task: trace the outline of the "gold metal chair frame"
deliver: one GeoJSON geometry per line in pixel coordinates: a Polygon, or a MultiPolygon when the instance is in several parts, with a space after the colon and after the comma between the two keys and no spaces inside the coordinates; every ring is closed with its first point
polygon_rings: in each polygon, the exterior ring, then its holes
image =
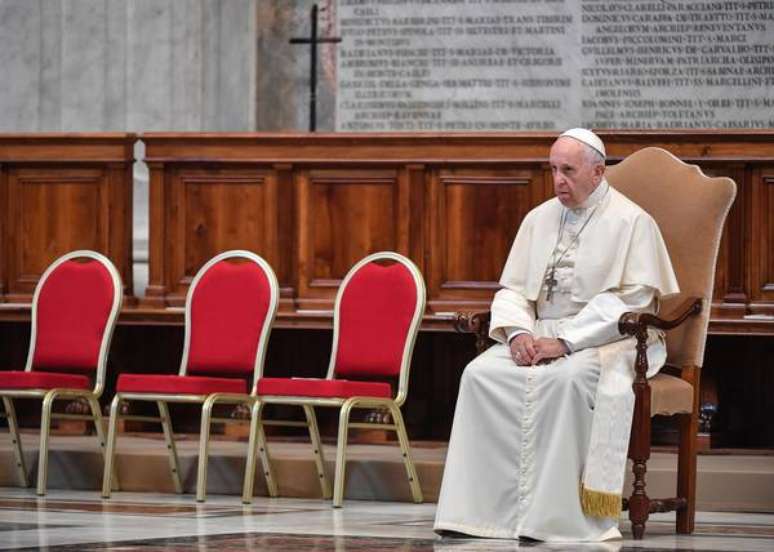
{"type": "Polygon", "coordinates": [[[203,503],[206,499],[207,470],[212,422],[235,422],[230,418],[213,417],[212,412],[215,404],[254,406],[257,380],[262,372],[270,331],[276,314],[279,295],[279,288],[276,276],[268,263],[256,254],[243,250],[232,250],[221,253],[209,260],[197,273],[192,282],[187,295],[185,314],[186,319],[184,349],[179,372],[180,377],[186,375],[191,338],[190,319],[193,293],[201,278],[209,268],[221,261],[229,259],[245,259],[256,263],[261,267],[269,282],[270,298],[268,309],[256,352],[253,381],[250,394],[218,393],[194,395],[184,394],[116,393],[111,403],[105,467],[102,486],[102,498],[111,498],[110,474],[113,469],[119,419],[147,422],[157,422],[161,424],[169,457],[169,464],[175,490],[180,495],[184,491],[180,473],[180,465],[167,403],[202,404],[196,490],[196,500],[203,503]],[[133,401],[156,402],[159,412],[159,417],[121,414],[122,401],[133,401]]]}
{"type": "MultiPolygon", "coordinates": [[[[81,420],[90,421],[94,424],[100,448],[104,458],[106,458],[104,426],[99,403],[99,398],[103,391],[107,358],[115,324],[123,299],[121,278],[111,261],[97,252],[86,250],[77,250],[60,257],[52,263],[42,275],[33,295],[31,314],[31,328],[30,345],[24,371],[32,371],[37,333],[37,306],[40,292],[51,273],[63,263],[77,258],[88,258],[99,262],[109,271],[114,287],[114,298],[102,338],[95,374],[94,386],[92,390],[82,390],[62,388],[46,389],[0,390],[5,411],[0,416],[7,418],[17,473],[19,479],[24,487],[30,487],[30,482],[27,473],[18,422],[13,402],[13,398],[42,398],[37,486],[36,491],[37,496],[45,496],[47,486],[49,446],[51,421],[55,419],[81,420]],[[62,399],[84,399],[89,406],[91,414],[62,413],[53,412],[54,401],[62,399]]],[[[106,472],[111,474],[116,485],[118,480],[112,472],[106,472]]]]}
{"type": "MultiPolygon", "coordinates": [[[[407,396],[411,358],[419,325],[425,308],[425,284],[418,269],[408,258],[393,252],[379,252],[365,257],[350,269],[339,287],[335,303],[335,313],[339,312],[343,293],[350,280],[361,267],[373,261],[390,260],[403,264],[410,272],[416,285],[417,301],[404,346],[397,392],[395,398],[355,397],[347,398],[318,398],[287,396],[258,396],[252,407],[250,435],[242,501],[246,504],[250,503],[253,495],[256,464],[256,454],[260,454],[269,495],[273,497],[278,496],[277,484],[273,473],[263,426],[307,427],[312,445],[316,468],[323,498],[331,498],[330,482],[325,472],[325,462],[314,407],[340,407],[338,431],[336,463],[333,496],[333,506],[337,508],[342,506],[345,482],[347,440],[350,428],[382,429],[396,432],[413,500],[419,504],[424,500],[418,477],[411,455],[409,442],[400,408],[407,396]],[[297,405],[303,408],[307,422],[299,422],[279,420],[262,421],[262,409],[267,404],[297,405]],[[350,414],[353,408],[384,408],[390,412],[393,423],[350,423],[350,414]]],[[[333,379],[336,362],[339,331],[339,319],[337,314],[334,318],[333,345],[326,379],[333,379]]]]}

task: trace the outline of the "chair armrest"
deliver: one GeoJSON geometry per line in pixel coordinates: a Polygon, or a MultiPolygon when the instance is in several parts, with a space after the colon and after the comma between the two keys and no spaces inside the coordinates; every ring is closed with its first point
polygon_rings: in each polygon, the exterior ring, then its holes
{"type": "Polygon", "coordinates": [[[664,330],[672,329],[682,324],[690,316],[696,315],[700,313],[702,309],[702,300],[698,298],[691,298],[687,300],[676,310],[677,316],[671,319],[666,319],[647,313],[641,313],[629,312],[622,314],[619,320],[619,333],[629,335],[636,335],[638,331],[647,329],[647,327],[653,327],[664,330]]]}
{"type": "Polygon", "coordinates": [[[703,301],[699,298],[688,298],[676,311],[676,316],[669,319],[661,318],[653,314],[645,313],[626,312],[619,317],[618,327],[620,334],[634,336],[637,340],[637,356],[635,367],[637,374],[636,382],[641,382],[645,380],[648,367],[646,352],[647,348],[648,328],[652,327],[663,330],[670,330],[682,324],[691,316],[698,315],[702,309],[703,301]]]}
{"type": "Polygon", "coordinates": [[[454,325],[455,330],[460,333],[473,333],[476,337],[476,349],[478,354],[482,353],[495,342],[488,337],[491,318],[491,311],[479,311],[477,312],[459,312],[455,314],[454,325]]]}

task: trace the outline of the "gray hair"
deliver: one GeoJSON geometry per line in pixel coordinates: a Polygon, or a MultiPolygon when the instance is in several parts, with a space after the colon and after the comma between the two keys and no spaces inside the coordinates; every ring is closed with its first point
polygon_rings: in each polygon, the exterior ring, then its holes
{"type": "Polygon", "coordinates": [[[593,166],[600,164],[605,166],[605,158],[599,151],[588,145],[582,142],[585,150],[585,161],[593,166]]]}

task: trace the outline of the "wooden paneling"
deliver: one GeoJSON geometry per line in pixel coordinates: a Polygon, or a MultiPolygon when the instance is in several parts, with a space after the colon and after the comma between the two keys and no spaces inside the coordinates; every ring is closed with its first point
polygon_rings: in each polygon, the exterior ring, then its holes
{"type": "MultiPolygon", "coordinates": [[[[472,335],[454,335],[447,311],[487,309],[516,230],[528,210],[553,195],[547,155],[556,134],[395,134],[391,135],[305,134],[149,134],[143,135],[150,174],[149,284],[144,304],[123,308],[111,353],[106,403],[118,372],[177,372],[182,346],[182,311],[158,307],[182,305],[191,277],[208,258],[226,248],[248,248],[263,256],[275,268],[281,287],[280,309],[271,338],[266,373],[277,376],[323,376],[330,350],[331,307],[339,281],[353,263],[369,252],[389,248],[410,256],[423,272],[428,286],[428,313],[414,353],[410,395],[404,410],[412,438],[447,439],[460,376],[474,352],[472,335]]],[[[745,319],[746,314],[774,314],[774,132],[603,132],[611,165],[644,146],[661,146],[712,175],[728,175],[737,182],[738,192],[720,246],[710,334],[706,357],[704,381],[715,387],[701,396],[719,403],[716,432],[728,446],[772,446],[774,435],[762,420],[770,419],[772,321],[745,319]]],[[[0,135],[0,301],[27,300],[40,271],[57,255],[73,247],[93,247],[108,253],[131,287],[131,165],[133,136],[128,135],[0,135]]],[[[25,358],[28,338],[29,307],[0,307],[0,349],[9,353],[2,368],[18,368],[25,358]]],[[[335,419],[322,417],[323,431],[335,435],[335,419]]],[[[197,430],[195,415],[184,429],[197,430]]]]}
{"type": "Polygon", "coordinates": [[[750,229],[750,267],[751,311],[756,312],[774,314],[774,250],[774,193],[774,165],[767,165],[760,168],[755,174],[752,182],[750,203],[753,205],[750,229]]]}
{"type": "MultiPolygon", "coordinates": [[[[289,201],[281,201],[278,180],[283,178],[284,172],[271,166],[214,166],[150,163],[151,229],[149,286],[145,303],[157,306],[180,306],[184,304],[186,292],[194,275],[207,260],[219,252],[231,249],[246,249],[258,253],[275,267],[281,282],[287,281],[288,270],[280,270],[288,264],[281,262],[288,249],[280,253],[280,234],[291,235],[279,222],[283,217],[281,206],[288,207],[289,201]]],[[[285,193],[291,191],[285,186],[285,193]]]]}
{"type": "Polygon", "coordinates": [[[132,284],[131,249],[132,245],[132,174],[134,134],[68,134],[10,135],[0,135],[0,241],[2,256],[0,264],[0,302],[29,302],[40,275],[52,261],[63,254],[76,249],[91,249],[105,254],[115,263],[122,277],[126,294],[131,296],[132,284]]]}
{"type": "Polygon", "coordinates": [[[398,250],[398,230],[401,218],[401,194],[396,170],[370,169],[316,169],[299,172],[298,177],[298,286],[298,304],[301,309],[329,308],[340,281],[354,264],[369,253],[382,250],[398,250]]]}
{"type": "Polygon", "coordinates": [[[529,168],[448,167],[432,171],[429,189],[429,204],[434,206],[428,214],[431,222],[430,249],[433,253],[426,273],[429,289],[430,308],[437,312],[465,309],[471,300],[489,301],[493,292],[497,289],[501,271],[517,230],[527,212],[547,199],[543,184],[543,172],[538,164],[529,168]]]}
{"type": "Polygon", "coordinates": [[[745,283],[745,250],[746,230],[745,225],[749,220],[749,207],[747,197],[750,191],[749,182],[743,165],[727,165],[723,171],[720,167],[702,166],[705,173],[712,176],[726,176],[732,178],[737,184],[737,197],[729,212],[722,238],[717,262],[713,300],[715,314],[720,317],[727,316],[733,317],[743,315],[749,300],[745,283]]]}
{"type": "MultiPolygon", "coordinates": [[[[278,273],[283,293],[279,323],[292,327],[320,327],[328,323],[338,282],[352,264],[366,254],[386,248],[408,255],[423,272],[428,286],[428,308],[424,328],[451,330],[448,311],[487,309],[515,233],[527,211],[553,195],[547,156],[556,134],[192,134],[149,133],[142,136],[151,173],[149,306],[181,304],[189,280],[205,259],[226,247],[245,246],[266,257],[278,273]]],[[[753,131],[686,131],[674,132],[602,131],[612,165],[642,147],[661,146],[712,175],[728,175],[738,183],[738,198],[730,213],[719,256],[710,332],[728,334],[748,331],[764,334],[774,331],[774,321],[744,319],[745,315],[772,313],[774,305],[773,227],[774,133],[753,131]]]]}
{"type": "Polygon", "coordinates": [[[48,252],[51,256],[77,249],[107,250],[106,222],[108,201],[105,186],[100,186],[103,179],[103,171],[92,169],[64,169],[55,174],[45,169],[10,169],[9,174],[9,191],[14,200],[11,227],[19,231],[18,235],[10,234],[15,250],[13,256],[15,263],[17,284],[32,284],[26,292],[31,293],[39,275],[45,270],[48,264],[40,252],[48,252]],[[59,208],[66,205],[67,209],[59,208]]]}

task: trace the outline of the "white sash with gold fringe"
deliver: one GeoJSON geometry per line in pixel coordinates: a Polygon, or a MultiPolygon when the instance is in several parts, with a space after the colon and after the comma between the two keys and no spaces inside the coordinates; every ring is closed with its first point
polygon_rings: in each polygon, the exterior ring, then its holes
{"type": "MultiPolygon", "coordinates": [[[[608,517],[617,518],[621,513],[623,488],[634,405],[634,397],[632,386],[635,377],[634,364],[636,353],[636,339],[631,337],[599,347],[601,369],[598,384],[589,445],[581,487],[581,503],[585,514],[594,517],[608,517]]],[[[648,358],[651,376],[666,361],[666,350],[662,334],[654,331],[649,338],[648,358]]]]}

